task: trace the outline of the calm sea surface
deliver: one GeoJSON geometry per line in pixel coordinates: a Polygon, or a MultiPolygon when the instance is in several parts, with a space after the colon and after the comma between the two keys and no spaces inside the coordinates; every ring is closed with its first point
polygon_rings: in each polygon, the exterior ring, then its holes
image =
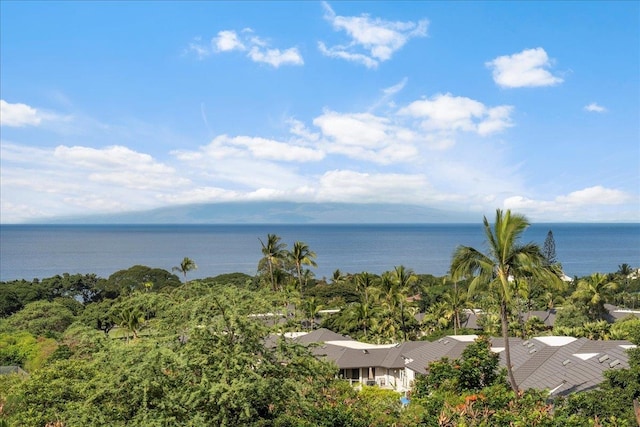
{"type": "MultiPolygon", "coordinates": [[[[330,277],[337,268],[344,273],[369,272],[379,274],[401,264],[417,273],[428,273],[439,276],[447,273],[453,251],[459,245],[466,245],[485,250],[482,225],[465,224],[439,225],[103,225],[90,226],[36,225],[0,225],[0,281],[49,277],[64,273],[93,273],[105,278],[117,271],[138,264],[170,270],[186,256],[194,260],[199,268],[189,274],[190,278],[202,278],[235,271],[254,275],[262,252],[259,239],[265,240],[268,233],[278,234],[290,249],[296,239],[305,242],[317,255],[318,268],[313,270],[317,278],[330,277]]],[[[640,224],[534,224],[526,231],[522,243],[535,242],[542,246],[549,230],[553,232],[558,260],[562,263],[565,273],[571,276],[582,276],[597,272],[615,272],[623,262],[640,268],[640,224]]]]}

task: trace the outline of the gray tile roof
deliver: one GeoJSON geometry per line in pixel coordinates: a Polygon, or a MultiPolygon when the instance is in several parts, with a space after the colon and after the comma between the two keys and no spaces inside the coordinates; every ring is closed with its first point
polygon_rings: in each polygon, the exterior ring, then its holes
{"type": "MultiPolygon", "coordinates": [[[[509,338],[512,365],[516,381],[521,388],[547,389],[555,395],[563,395],[578,391],[583,391],[595,388],[604,380],[604,372],[611,369],[629,368],[626,349],[633,345],[627,341],[593,341],[585,338],[559,337],[546,336],[525,340],[518,338],[509,338]]],[[[426,374],[429,363],[439,360],[444,357],[451,359],[459,358],[466,347],[473,341],[476,336],[448,336],[433,342],[424,341],[406,342],[390,348],[373,348],[361,349],[340,345],[339,341],[351,341],[350,339],[325,329],[320,329],[295,339],[301,343],[307,345],[312,344],[311,351],[316,356],[333,362],[341,369],[380,367],[391,369],[410,369],[420,374],[426,374]]],[[[501,366],[505,365],[504,342],[502,338],[491,338],[492,349],[499,352],[501,366]]]]}
{"type": "Polygon", "coordinates": [[[302,344],[314,343],[318,343],[330,341],[351,340],[351,338],[342,335],[325,328],[321,328],[312,331],[307,334],[299,336],[295,340],[302,344]]]}
{"type": "Polygon", "coordinates": [[[424,341],[422,345],[403,354],[404,357],[407,361],[405,366],[410,369],[421,374],[426,374],[429,363],[439,360],[444,357],[451,359],[459,358],[466,347],[472,341],[464,341],[448,336],[434,342],[424,341]]]}

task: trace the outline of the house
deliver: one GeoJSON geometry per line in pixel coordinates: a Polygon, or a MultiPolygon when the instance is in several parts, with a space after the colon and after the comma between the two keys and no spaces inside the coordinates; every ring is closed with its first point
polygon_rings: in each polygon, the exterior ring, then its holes
{"type": "Polygon", "coordinates": [[[625,309],[609,304],[603,304],[608,313],[606,319],[611,323],[625,318],[631,316],[635,317],[640,319],[640,309],[625,309]]]}
{"type": "MultiPolygon", "coordinates": [[[[591,390],[604,380],[604,372],[611,369],[629,368],[626,350],[635,346],[627,341],[595,341],[584,338],[553,336],[544,336],[525,340],[518,338],[510,338],[511,360],[516,382],[522,390],[531,388],[550,391],[551,395],[564,395],[574,392],[591,390]]],[[[428,363],[438,360],[442,357],[459,358],[467,345],[475,340],[476,335],[466,335],[462,336],[450,336],[406,353],[406,378],[411,382],[418,375],[427,373],[428,363]]],[[[503,338],[492,338],[492,351],[500,354],[500,364],[505,367],[504,344],[503,338]]]]}
{"type": "MultiPolygon", "coordinates": [[[[478,335],[454,335],[445,337],[433,342],[421,341],[379,345],[359,342],[326,329],[319,329],[312,332],[287,335],[291,339],[310,348],[311,352],[318,357],[335,363],[339,369],[338,376],[347,380],[355,386],[374,385],[402,392],[410,390],[416,377],[427,374],[428,364],[444,357],[455,359],[460,357],[466,347],[477,339],[478,335]]],[[[626,350],[635,346],[627,341],[595,341],[584,338],[544,336],[525,340],[518,338],[510,338],[511,360],[516,381],[522,389],[532,388],[549,390],[553,395],[565,395],[573,392],[591,390],[604,380],[604,372],[611,369],[629,368],[626,350]]],[[[500,364],[505,367],[504,352],[504,341],[500,338],[492,338],[492,351],[500,354],[500,364]]]]}
{"type": "Polygon", "coordinates": [[[423,345],[425,342],[419,341],[396,344],[372,344],[360,342],[323,328],[308,333],[284,335],[298,343],[309,346],[312,353],[318,357],[335,363],[339,369],[338,376],[349,381],[353,385],[377,385],[381,387],[403,391],[409,389],[409,384],[405,377],[405,361],[402,355],[406,352],[423,345]]]}

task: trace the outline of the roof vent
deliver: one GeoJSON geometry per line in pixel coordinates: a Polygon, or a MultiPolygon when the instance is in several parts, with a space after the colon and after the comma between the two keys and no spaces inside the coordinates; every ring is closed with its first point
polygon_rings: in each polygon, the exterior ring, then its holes
{"type": "Polygon", "coordinates": [[[599,358],[598,359],[599,363],[602,363],[611,358],[610,357],[610,356],[606,354],[604,355],[599,358]]]}
{"type": "Polygon", "coordinates": [[[365,354],[369,354],[369,351],[367,349],[363,349],[362,352],[365,354]]]}
{"type": "Polygon", "coordinates": [[[533,348],[530,350],[529,349],[529,354],[533,354],[533,353],[537,352],[537,349],[533,348]]]}
{"type": "Polygon", "coordinates": [[[609,364],[610,368],[612,368],[621,364],[621,361],[618,359],[616,359],[609,364]]]}
{"type": "Polygon", "coordinates": [[[526,346],[529,348],[530,348],[534,347],[534,343],[530,343],[526,346]]]}
{"type": "Polygon", "coordinates": [[[529,344],[530,341],[528,340],[526,340],[522,342],[522,345],[525,346],[528,344],[529,344]]]}
{"type": "Polygon", "coordinates": [[[564,366],[565,366],[571,363],[571,360],[569,359],[567,359],[563,361],[562,364],[564,366]]]}
{"type": "Polygon", "coordinates": [[[451,341],[448,340],[446,340],[442,343],[446,345],[447,344],[451,341]]]}

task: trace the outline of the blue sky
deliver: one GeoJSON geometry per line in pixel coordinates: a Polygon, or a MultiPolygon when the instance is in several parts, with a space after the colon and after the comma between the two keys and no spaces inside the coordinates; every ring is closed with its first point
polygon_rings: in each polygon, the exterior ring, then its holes
{"type": "Polygon", "coordinates": [[[1,83],[0,221],[7,223],[78,214],[121,212],[192,203],[264,200],[312,202],[405,203],[490,215],[497,207],[523,213],[533,221],[640,221],[640,2],[31,2],[1,1],[1,83]]]}

